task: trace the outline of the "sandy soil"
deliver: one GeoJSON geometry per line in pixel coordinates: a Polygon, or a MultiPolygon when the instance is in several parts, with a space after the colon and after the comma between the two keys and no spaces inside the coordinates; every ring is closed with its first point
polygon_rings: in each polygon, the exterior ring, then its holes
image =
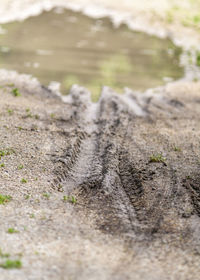
{"type": "Polygon", "coordinates": [[[22,269],[0,269],[1,279],[111,279],[188,279],[198,279],[200,271],[199,255],[200,251],[199,228],[199,215],[200,211],[199,198],[199,169],[200,165],[199,148],[200,126],[200,83],[177,82],[139,95],[129,91],[123,96],[117,95],[106,87],[97,105],[90,103],[88,92],[78,87],[74,87],[69,97],[65,98],[65,102],[33,80],[10,73],[1,72],[0,109],[0,150],[9,153],[1,157],[0,178],[0,194],[13,197],[10,201],[0,205],[1,221],[0,245],[2,252],[0,258],[1,265],[8,259],[2,254],[9,253],[11,260],[22,260],[22,269]],[[12,90],[17,87],[22,95],[15,97],[12,90]],[[13,228],[19,232],[8,233],[8,228],[13,228]],[[72,203],[72,196],[76,199],[77,203],[72,203]]]}
{"type": "MultiPolygon", "coordinates": [[[[7,269],[0,267],[1,279],[31,280],[106,279],[132,279],[137,280],[198,279],[200,271],[200,241],[199,236],[200,226],[200,172],[199,138],[200,134],[200,82],[177,82],[155,89],[149,90],[143,94],[135,93],[127,89],[125,95],[118,95],[108,88],[104,88],[101,99],[95,104],[90,102],[90,95],[84,88],[74,87],[70,95],[63,100],[54,93],[40,85],[36,80],[12,72],[0,71],[0,194],[12,197],[0,205],[1,221],[0,246],[0,265],[6,265],[8,260],[20,260],[23,267],[16,269],[7,269]]],[[[195,14],[194,5],[187,1],[134,1],[125,1],[122,7],[119,1],[102,1],[100,10],[113,15],[114,23],[120,22],[119,9],[122,20],[139,29],[162,36],[169,35],[179,44],[189,47],[197,45],[199,34],[193,26],[184,26],[180,20],[166,20],[166,15],[173,5],[179,5],[195,14]]],[[[18,18],[41,12],[41,8],[50,9],[55,1],[31,1],[36,7],[30,6],[30,1],[7,1],[1,3],[1,22],[12,20],[15,13],[18,18]]],[[[100,1],[94,1],[92,10],[87,0],[73,0],[73,7],[84,10],[86,14],[93,14],[100,1]]]]}

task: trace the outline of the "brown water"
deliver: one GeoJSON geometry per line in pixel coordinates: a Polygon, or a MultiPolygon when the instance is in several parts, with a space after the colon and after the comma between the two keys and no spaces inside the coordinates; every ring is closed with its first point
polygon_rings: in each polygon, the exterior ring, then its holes
{"type": "Polygon", "coordinates": [[[136,90],[143,90],[150,87],[154,87],[163,84],[163,78],[168,77],[173,79],[177,79],[183,76],[183,70],[179,65],[179,57],[182,50],[174,46],[170,40],[163,40],[141,33],[131,31],[124,25],[117,29],[115,29],[109,19],[101,19],[95,20],[81,14],[66,10],[59,14],[55,10],[50,12],[46,12],[36,17],[32,17],[23,22],[15,22],[4,25],[3,28],[7,30],[6,34],[0,35],[0,68],[11,69],[16,70],[21,73],[27,73],[36,76],[44,85],[48,85],[52,81],[57,81],[61,83],[62,94],[66,94],[73,83],[77,83],[90,89],[93,94],[93,99],[97,99],[100,89],[102,85],[107,85],[112,87],[119,92],[126,86],[136,90]]]}

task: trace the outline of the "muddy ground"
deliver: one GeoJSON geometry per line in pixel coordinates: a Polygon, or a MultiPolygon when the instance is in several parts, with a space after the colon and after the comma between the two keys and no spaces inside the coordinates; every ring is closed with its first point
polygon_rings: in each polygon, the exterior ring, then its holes
{"type": "Polygon", "coordinates": [[[6,260],[21,260],[22,267],[18,269],[10,269],[0,268],[1,279],[31,280],[36,279],[145,279],[198,279],[200,271],[200,236],[200,153],[200,82],[177,82],[143,93],[134,93],[127,89],[125,95],[118,95],[108,88],[104,88],[101,98],[96,104],[90,102],[89,92],[77,86],[73,87],[70,96],[63,100],[33,80],[12,73],[8,75],[1,71],[0,108],[0,149],[2,154],[0,164],[0,194],[13,197],[0,206],[0,216],[1,224],[0,245],[1,249],[0,264],[5,264],[6,260]],[[14,229],[18,232],[9,233],[8,228],[14,229]]]}

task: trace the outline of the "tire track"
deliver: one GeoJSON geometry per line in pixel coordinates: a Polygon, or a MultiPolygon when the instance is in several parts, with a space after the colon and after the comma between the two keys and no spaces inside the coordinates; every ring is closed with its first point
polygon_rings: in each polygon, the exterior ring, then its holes
{"type": "MultiPolygon", "coordinates": [[[[147,108],[151,102],[154,107],[154,98],[146,97],[143,100],[135,94],[130,99],[130,91],[124,96],[117,95],[107,88],[103,90],[101,97],[97,104],[92,104],[89,100],[88,92],[81,88],[76,87],[65,101],[70,103],[72,107],[72,113],[71,118],[76,129],[73,140],[69,145],[67,149],[58,160],[63,163],[59,171],[55,170],[56,178],[54,183],[63,185],[66,194],[70,194],[75,191],[79,196],[79,201],[82,201],[87,213],[91,209],[98,228],[105,232],[128,235],[133,238],[142,239],[152,239],[154,236],[167,233],[173,230],[173,226],[168,227],[167,223],[175,223],[170,217],[170,210],[177,199],[177,182],[172,167],[168,167],[161,163],[158,169],[160,174],[154,176],[148,162],[141,170],[137,161],[134,157],[135,152],[141,153],[141,148],[135,144],[134,137],[134,125],[137,118],[147,118],[147,108]],[[151,189],[152,183],[147,180],[152,180],[155,185],[154,190],[151,189]]],[[[155,107],[159,102],[158,95],[155,99],[155,107]]],[[[160,111],[162,110],[163,100],[161,99],[160,111]]]]}

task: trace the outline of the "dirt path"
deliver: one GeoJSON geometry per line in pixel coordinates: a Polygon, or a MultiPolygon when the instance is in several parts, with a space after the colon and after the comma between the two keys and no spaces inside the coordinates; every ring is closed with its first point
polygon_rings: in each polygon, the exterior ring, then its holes
{"type": "Polygon", "coordinates": [[[0,258],[0,263],[4,264],[7,258],[2,254],[9,253],[11,260],[21,260],[23,268],[11,270],[0,268],[1,279],[146,279],[199,279],[199,255],[200,251],[199,228],[199,178],[200,158],[199,154],[200,120],[200,83],[177,82],[139,95],[129,91],[123,96],[117,95],[106,87],[98,104],[91,104],[87,90],[74,86],[70,96],[65,99],[66,104],[32,79],[1,71],[0,112],[0,137],[1,141],[0,194],[11,196],[11,200],[0,205],[1,221],[0,245],[2,252],[0,258]],[[8,233],[9,228],[14,229],[18,232],[8,233]],[[18,88],[21,95],[16,94],[14,88],[18,88]]]}

